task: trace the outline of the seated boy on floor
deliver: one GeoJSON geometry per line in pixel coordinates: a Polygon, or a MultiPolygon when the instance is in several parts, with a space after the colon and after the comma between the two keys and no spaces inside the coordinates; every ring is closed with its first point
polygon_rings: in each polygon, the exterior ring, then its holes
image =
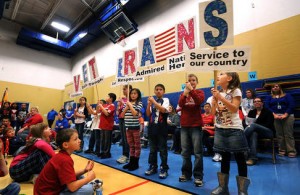
{"type": "Polygon", "coordinates": [[[5,155],[13,155],[20,147],[25,146],[26,143],[24,141],[21,137],[15,135],[15,131],[12,127],[8,127],[4,130],[2,139],[4,146],[4,151],[5,155]]]}
{"type": "Polygon", "coordinates": [[[78,137],[78,132],[74,129],[66,129],[59,131],[56,138],[56,142],[61,151],[53,157],[51,159],[45,166],[40,174],[37,179],[34,186],[34,195],[42,194],[40,195],[49,194],[90,194],[94,194],[93,184],[91,181],[95,179],[95,174],[93,170],[94,164],[92,161],[88,161],[86,167],[82,170],[75,172],[74,167],[74,163],[70,155],[75,151],[80,149],[80,145],[81,141],[78,137]],[[82,176],[87,173],[86,177],[82,176]]]}

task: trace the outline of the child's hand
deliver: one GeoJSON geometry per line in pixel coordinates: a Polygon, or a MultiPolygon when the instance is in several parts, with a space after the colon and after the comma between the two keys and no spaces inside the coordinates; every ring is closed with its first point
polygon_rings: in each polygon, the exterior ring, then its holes
{"type": "Polygon", "coordinates": [[[130,107],[131,106],[132,106],[131,102],[127,101],[129,102],[126,102],[126,105],[129,109],[130,107]]]}
{"type": "Polygon", "coordinates": [[[152,103],[156,100],[151,96],[149,96],[148,101],[148,102],[152,103]]]}
{"type": "Polygon", "coordinates": [[[95,172],[94,171],[90,171],[87,173],[87,177],[89,180],[90,181],[94,180],[96,177],[95,172]]]}
{"type": "Polygon", "coordinates": [[[88,162],[84,170],[86,171],[84,172],[88,172],[92,170],[94,166],[94,162],[92,161],[88,161],[88,162]]]}

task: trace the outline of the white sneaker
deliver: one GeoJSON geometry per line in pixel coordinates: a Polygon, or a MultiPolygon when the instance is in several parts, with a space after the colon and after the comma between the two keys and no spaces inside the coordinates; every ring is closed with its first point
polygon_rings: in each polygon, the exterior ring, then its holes
{"type": "Polygon", "coordinates": [[[118,163],[123,164],[128,163],[129,162],[129,158],[123,155],[123,156],[120,157],[117,161],[118,163]]]}
{"type": "Polygon", "coordinates": [[[222,156],[218,153],[215,153],[214,157],[211,159],[215,162],[220,162],[222,160],[222,156]]]}

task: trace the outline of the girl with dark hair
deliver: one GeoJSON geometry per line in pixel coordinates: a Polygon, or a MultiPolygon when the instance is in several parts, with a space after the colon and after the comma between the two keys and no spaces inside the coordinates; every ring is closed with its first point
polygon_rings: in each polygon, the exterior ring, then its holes
{"type": "Polygon", "coordinates": [[[130,150],[130,158],[129,163],[123,166],[124,169],[129,169],[127,170],[132,171],[138,169],[139,165],[139,159],[141,151],[140,135],[140,131],[139,114],[141,111],[143,106],[141,100],[141,93],[139,89],[135,88],[133,88],[130,92],[129,97],[129,101],[126,102],[123,109],[122,114],[124,117],[125,124],[126,130],[126,135],[130,150]]]}
{"type": "Polygon", "coordinates": [[[77,153],[82,152],[83,146],[84,146],[83,135],[85,123],[88,116],[89,115],[88,110],[86,105],[87,99],[86,97],[81,97],[79,100],[79,105],[78,109],[76,106],[74,113],[75,121],[75,128],[77,129],[80,141],[81,140],[82,140],[81,143],[80,150],[76,151],[77,153]]]}

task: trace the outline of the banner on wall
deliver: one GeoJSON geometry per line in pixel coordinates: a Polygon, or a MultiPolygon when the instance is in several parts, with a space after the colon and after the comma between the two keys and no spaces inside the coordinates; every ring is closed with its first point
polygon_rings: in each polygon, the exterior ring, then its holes
{"type": "Polygon", "coordinates": [[[186,70],[191,71],[198,71],[196,72],[206,71],[221,70],[225,71],[229,70],[238,71],[250,71],[250,61],[251,51],[249,47],[241,47],[239,48],[234,48],[214,50],[204,50],[198,49],[190,51],[186,51],[185,54],[186,66],[186,70]]]}
{"type": "MultiPolygon", "coordinates": [[[[176,38],[177,42],[177,52],[175,53],[181,53],[187,50],[195,49],[197,44],[197,42],[196,35],[197,35],[195,23],[196,20],[195,17],[191,18],[191,19],[183,21],[182,22],[177,24],[177,34],[176,38]]],[[[168,55],[171,56],[173,55],[168,55]]]]}
{"type": "Polygon", "coordinates": [[[95,57],[92,58],[92,59],[88,61],[89,69],[90,76],[91,80],[93,80],[99,77],[98,70],[95,57]]]}
{"type": "Polygon", "coordinates": [[[166,62],[167,62],[166,68],[167,66],[167,72],[169,72],[184,71],[185,69],[185,53],[182,53],[182,54],[167,58],[166,62]]]}
{"type": "Polygon", "coordinates": [[[142,67],[157,63],[156,62],[155,47],[155,40],[154,35],[152,35],[149,37],[138,41],[138,45],[139,51],[138,49],[138,54],[140,57],[139,62],[139,66],[142,67]]]}
{"type": "Polygon", "coordinates": [[[100,83],[104,80],[104,76],[99,77],[99,75],[96,60],[94,56],[93,58],[88,61],[88,67],[87,64],[84,64],[82,68],[83,72],[84,81],[84,85],[82,86],[82,90],[87,88],[90,87],[94,86],[100,83]],[[88,69],[90,74],[89,79],[88,77],[88,69]]]}
{"type": "Polygon", "coordinates": [[[123,59],[124,59],[121,67],[122,67],[121,71],[122,75],[122,77],[126,76],[131,76],[135,74],[137,69],[137,48],[132,48],[134,49],[130,49],[123,52],[123,59]]]}
{"type": "Polygon", "coordinates": [[[143,77],[147,76],[156,75],[163,73],[167,72],[166,71],[165,65],[159,65],[157,66],[152,66],[144,67],[140,67],[136,73],[135,77],[143,77]]]}
{"type": "Polygon", "coordinates": [[[80,74],[78,75],[73,76],[73,80],[74,92],[72,93],[70,93],[70,98],[73,98],[78,96],[82,96],[83,94],[82,90],[81,92],[80,81],[80,74]]]}
{"type": "Polygon", "coordinates": [[[233,0],[228,0],[224,1],[210,1],[204,2],[199,4],[199,16],[200,48],[216,47],[220,46],[229,45],[233,45],[233,40],[234,36],[233,31],[233,0]]]}
{"type": "Polygon", "coordinates": [[[82,90],[83,90],[87,88],[91,87],[100,83],[104,80],[104,76],[100,76],[102,77],[99,77],[91,81],[89,81],[83,84],[85,85],[82,86],[82,90]]]}

